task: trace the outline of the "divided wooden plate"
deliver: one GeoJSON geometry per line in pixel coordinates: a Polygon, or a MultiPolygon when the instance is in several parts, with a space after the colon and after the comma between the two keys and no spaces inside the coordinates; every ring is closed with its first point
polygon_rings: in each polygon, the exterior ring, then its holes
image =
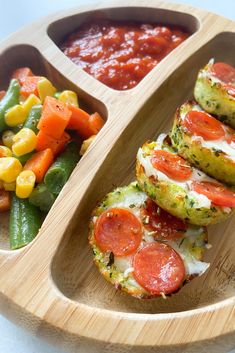
{"type": "Polygon", "coordinates": [[[0,311],[14,321],[28,328],[36,334],[69,349],[80,352],[145,352],[226,352],[235,346],[235,249],[233,245],[235,234],[235,217],[227,222],[209,229],[210,242],[214,247],[206,253],[206,261],[211,262],[211,268],[205,275],[196,279],[171,298],[141,301],[118,292],[100,276],[92,261],[92,256],[87,242],[88,222],[91,211],[99,200],[117,185],[124,185],[134,179],[134,169],[136,150],[145,140],[154,138],[161,132],[169,131],[173,114],[178,105],[191,96],[197,72],[211,57],[235,65],[235,23],[213,14],[186,6],[155,1],[135,0],[121,1],[107,5],[100,3],[96,6],[77,8],[51,16],[37,22],[13,35],[0,45],[0,89],[7,85],[10,73],[18,66],[30,66],[36,74],[44,74],[59,88],[71,88],[76,90],[83,105],[89,109],[99,111],[107,120],[89,152],[83,157],[49,213],[36,239],[27,247],[14,252],[9,250],[4,226],[0,230],[0,311]],[[103,16],[118,19],[149,21],[182,25],[193,35],[171,53],[133,89],[128,91],[115,91],[98,82],[71,62],[56,45],[67,34],[88,18],[98,18],[103,16]]]}

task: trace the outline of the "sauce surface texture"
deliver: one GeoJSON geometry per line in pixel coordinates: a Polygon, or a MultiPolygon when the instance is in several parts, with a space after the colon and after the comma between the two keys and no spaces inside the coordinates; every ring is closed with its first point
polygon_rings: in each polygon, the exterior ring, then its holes
{"type": "Polygon", "coordinates": [[[139,23],[119,22],[106,20],[101,23],[85,23],[77,30],[68,36],[60,46],[65,55],[69,57],[73,62],[104,84],[116,90],[126,90],[135,87],[162,59],[187,38],[190,35],[177,27],[168,27],[157,24],[143,24],[139,23]]]}

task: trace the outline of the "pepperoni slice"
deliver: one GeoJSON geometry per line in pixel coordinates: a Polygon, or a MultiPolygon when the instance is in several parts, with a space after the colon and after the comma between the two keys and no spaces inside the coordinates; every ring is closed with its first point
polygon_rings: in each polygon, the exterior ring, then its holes
{"type": "Polygon", "coordinates": [[[217,62],[219,63],[215,63],[211,68],[211,71],[213,75],[223,82],[229,84],[235,84],[235,68],[228,64],[221,62],[217,62]]]}
{"type": "Polygon", "coordinates": [[[191,186],[193,190],[200,194],[202,194],[208,197],[215,205],[227,207],[235,207],[235,193],[228,189],[224,186],[222,184],[209,182],[206,181],[202,182],[198,182],[194,181],[191,186]]]}
{"type": "Polygon", "coordinates": [[[155,168],[168,176],[168,177],[173,179],[177,181],[184,181],[188,180],[191,176],[192,175],[192,171],[190,165],[182,158],[175,154],[162,150],[155,150],[151,158],[151,162],[154,168],[155,168]]]}
{"type": "Polygon", "coordinates": [[[187,229],[186,224],[181,220],[173,216],[161,208],[154,202],[149,198],[145,202],[145,206],[141,210],[141,214],[145,228],[151,231],[154,231],[154,239],[164,238],[170,240],[179,239],[187,229]]]}
{"type": "Polygon", "coordinates": [[[220,139],[225,136],[225,132],[223,128],[223,126],[220,122],[210,115],[204,112],[191,110],[187,113],[182,123],[190,132],[197,135],[197,136],[201,136],[204,140],[216,140],[220,139]]]}
{"type": "Polygon", "coordinates": [[[148,292],[153,295],[169,294],[175,292],[182,284],[185,278],[185,266],[179,254],[170,246],[159,242],[152,243],[149,243],[135,254],[133,260],[133,266],[134,270],[133,275],[136,281],[148,292]]]}
{"type": "Polygon", "coordinates": [[[108,251],[113,252],[114,255],[119,256],[127,256],[132,254],[136,251],[139,246],[142,239],[142,226],[140,221],[132,212],[127,209],[123,208],[111,208],[106,211],[100,215],[95,224],[94,236],[97,244],[101,250],[101,251],[106,252],[108,251]]]}

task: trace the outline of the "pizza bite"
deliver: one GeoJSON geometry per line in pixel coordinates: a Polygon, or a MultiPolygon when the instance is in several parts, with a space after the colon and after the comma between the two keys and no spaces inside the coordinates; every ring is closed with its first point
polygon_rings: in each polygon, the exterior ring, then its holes
{"type": "Polygon", "coordinates": [[[140,186],[143,191],[162,208],[177,217],[190,223],[204,226],[217,223],[226,219],[231,215],[234,210],[235,204],[235,193],[227,187],[208,176],[203,172],[193,167],[184,159],[176,154],[171,145],[169,137],[162,133],[156,142],[145,143],[138,151],[137,158],[136,173],[137,179],[140,186]]]}
{"type": "Polygon", "coordinates": [[[202,261],[204,252],[207,247],[207,232],[205,227],[191,225],[167,213],[153,202],[138,186],[136,181],[127,186],[118,188],[110,193],[106,197],[94,211],[91,219],[89,240],[94,256],[94,261],[102,275],[117,288],[139,298],[146,298],[169,295],[176,292],[186,283],[207,270],[209,264],[202,261]]]}
{"type": "Polygon", "coordinates": [[[181,156],[186,159],[196,167],[213,177],[221,181],[229,184],[233,186],[235,185],[235,131],[218,120],[208,113],[202,110],[196,102],[190,101],[185,103],[177,109],[175,116],[174,123],[170,135],[173,147],[177,148],[177,153],[181,156]]]}
{"type": "Polygon", "coordinates": [[[222,121],[235,129],[235,68],[228,64],[221,62],[214,63],[214,60],[210,60],[208,64],[203,68],[199,72],[196,82],[194,90],[194,94],[196,101],[200,104],[203,109],[209,113],[214,114],[222,121]]]}

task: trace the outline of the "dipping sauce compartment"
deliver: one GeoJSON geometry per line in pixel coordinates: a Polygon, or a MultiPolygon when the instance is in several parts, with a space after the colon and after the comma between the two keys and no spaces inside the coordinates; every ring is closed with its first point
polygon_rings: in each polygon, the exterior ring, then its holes
{"type": "Polygon", "coordinates": [[[72,61],[78,65],[78,69],[83,69],[101,82],[113,89],[118,90],[127,90],[135,87],[160,61],[185,40],[199,29],[199,22],[196,17],[186,14],[165,9],[133,7],[115,8],[83,13],[59,20],[51,24],[48,29],[48,33],[51,38],[72,61]]]}
{"type": "Polygon", "coordinates": [[[179,27],[166,26],[156,23],[144,23],[124,21],[113,21],[104,19],[96,22],[86,22],[79,28],[68,36],[60,45],[61,50],[77,65],[98,80],[111,88],[118,90],[126,90],[135,87],[160,61],[185,40],[189,37],[189,33],[179,27]]]}

